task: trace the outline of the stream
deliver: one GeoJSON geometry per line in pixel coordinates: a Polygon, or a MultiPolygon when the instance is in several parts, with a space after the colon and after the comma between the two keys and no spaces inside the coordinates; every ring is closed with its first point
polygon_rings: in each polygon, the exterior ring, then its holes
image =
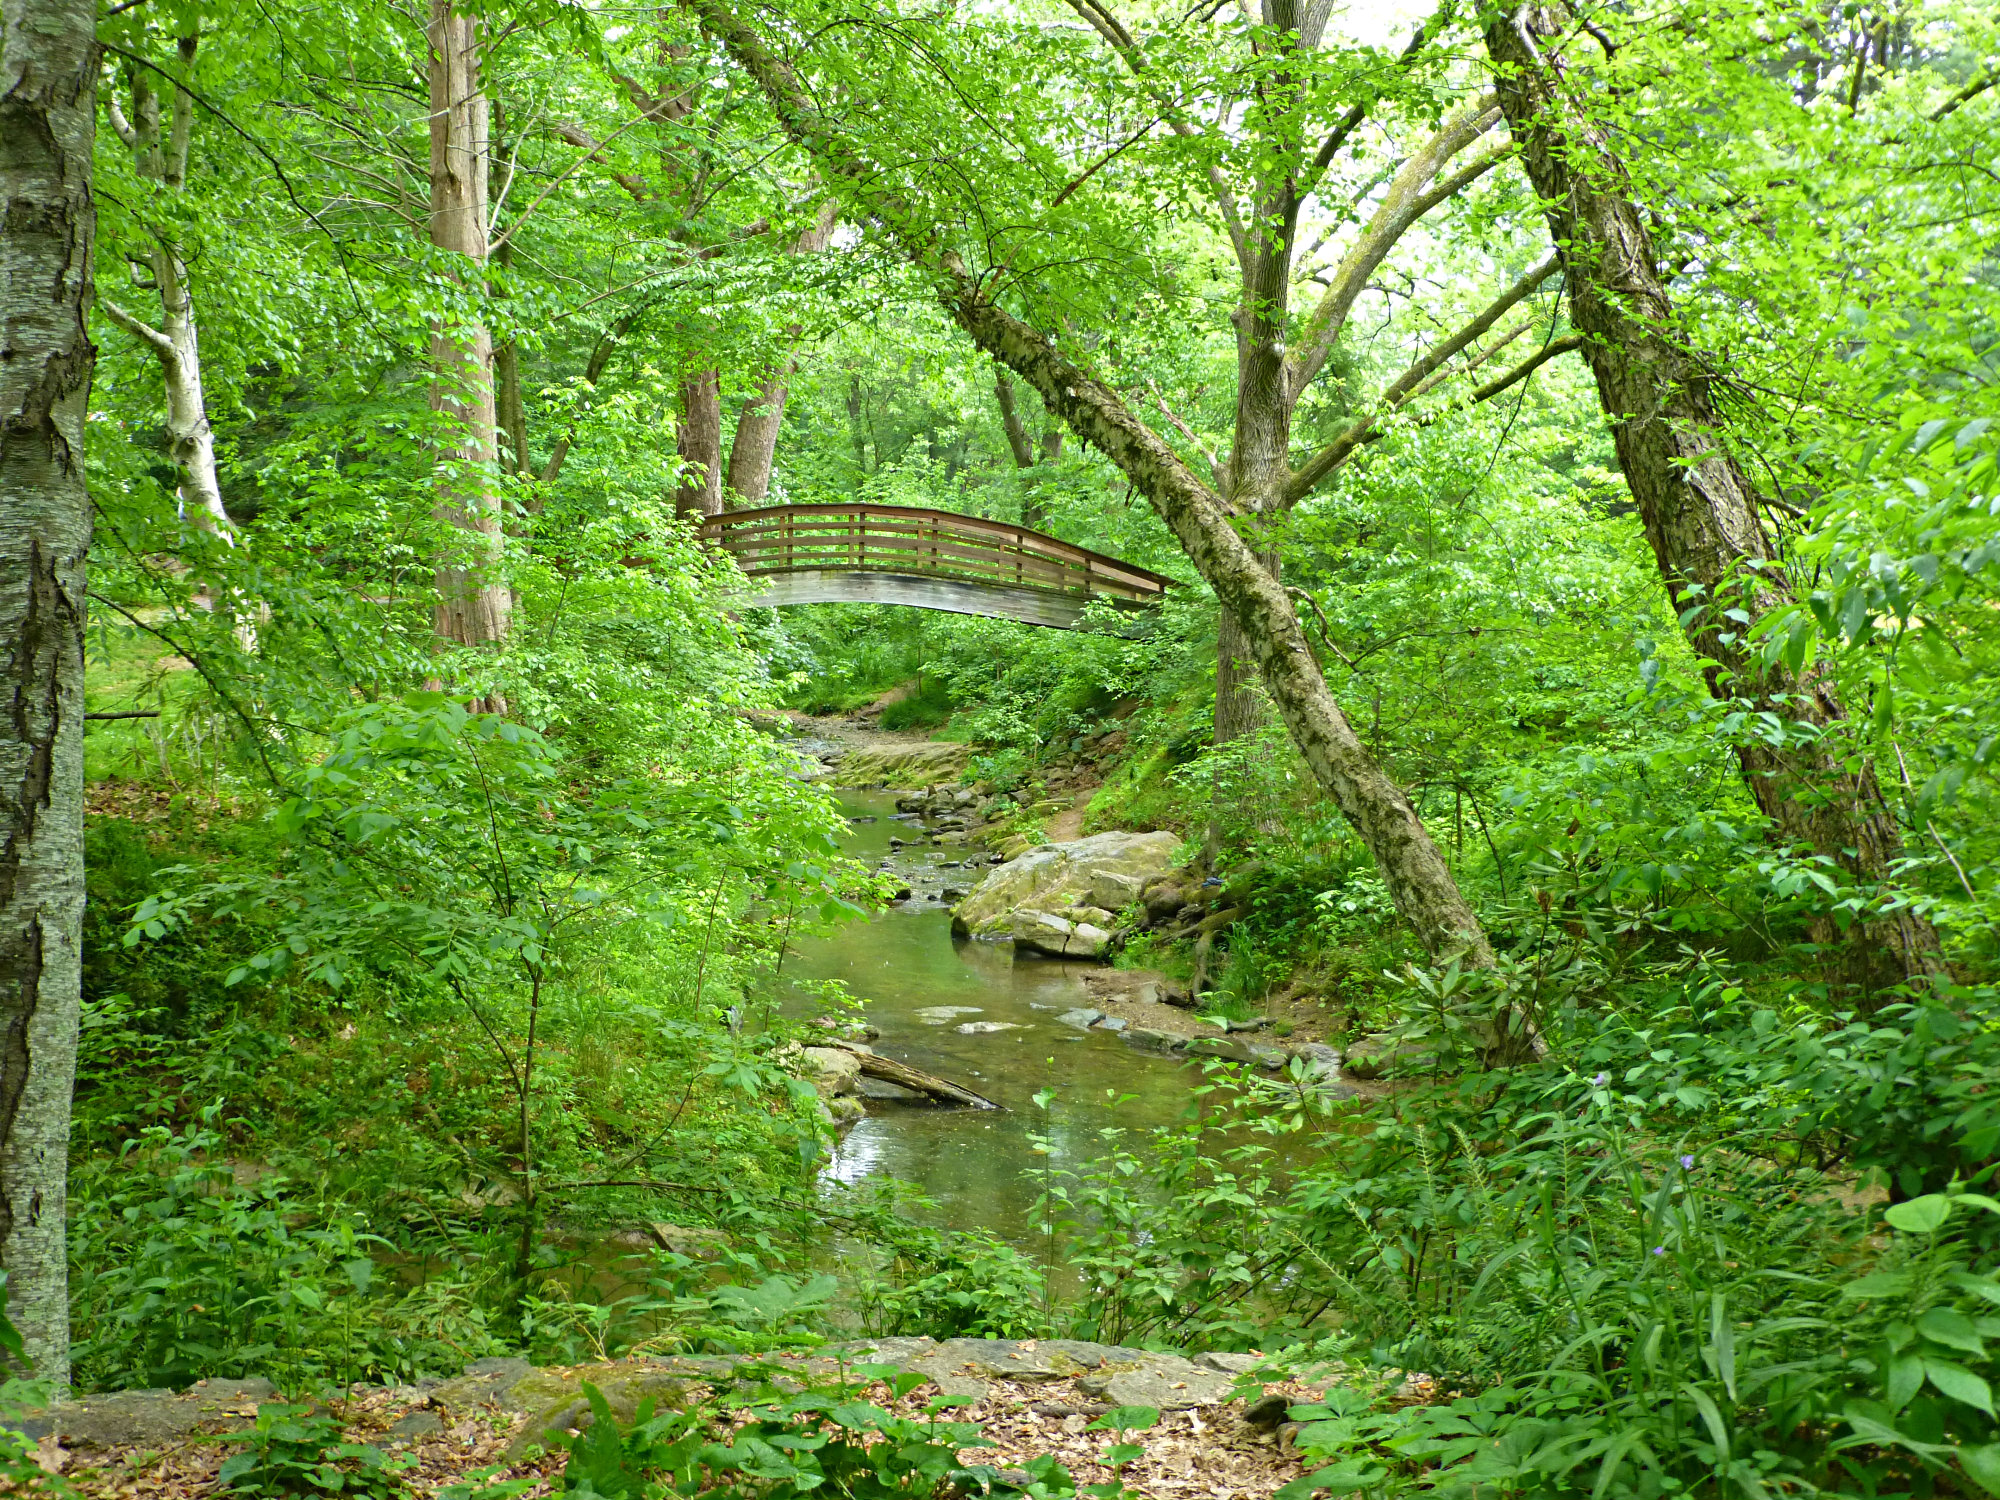
{"type": "MultiPolygon", "coordinates": [[[[786,958],[786,978],[795,981],[841,980],[865,1004],[865,1019],[879,1030],[875,1051],[971,1087],[1003,1106],[999,1112],[868,1097],[868,1115],[846,1134],[828,1174],[848,1183],[883,1174],[916,1183],[938,1204],[937,1222],[952,1228],[985,1228],[1025,1245],[1042,1160],[1029,1138],[1047,1136],[1056,1168],[1076,1168],[1106,1153],[1105,1130],[1140,1131],[1179,1117],[1197,1075],[1175,1059],[1141,1052],[1108,1033],[1075,1029],[1056,1018],[1090,1001],[1080,978],[1091,965],[1014,956],[1011,944],[954,941],[944,888],[970,889],[988,869],[985,850],[973,847],[889,847],[891,837],[921,837],[918,824],[895,817],[895,792],[842,790],[834,794],[851,823],[844,848],[858,860],[896,872],[914,891],[910,899],[826,937],[795,941],[786,958]],[[1015,1029],[969,1034],[956,1028],[971,1023],[1008,1023],[1015,1029]],[[1033,1097],[1044,1088],[1054,1092],[1046,1110],[1033,1097]]],[[[801,1015],[819,1011],[796,989],[788,1007],[801,1015]]]]}

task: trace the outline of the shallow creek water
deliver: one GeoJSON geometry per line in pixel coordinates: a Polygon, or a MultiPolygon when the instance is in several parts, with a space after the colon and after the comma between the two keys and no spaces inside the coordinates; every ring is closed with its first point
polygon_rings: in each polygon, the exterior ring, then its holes
{"type": "Polygon", "coordinates": [[[939,1204],[941,1222],[957,1228],[984,1227],[1025,1244],[1042,1162],[1029,1137],[1048,1136],[1056,1169],[1081,1166],[1106,1152],[1105,1129],[1140,1130],[1179,1117],[1199,1076],[1173,1059],[1142,1053],[1110,1033],[1078,1031],[1056,1017],[1089,1001],[1080,977],[1089,965],[1015,957],[1008,943],[954,941],[943,888],[969,889],[987,870],[983,849],[921,846],[890,850],[890,837],[922,838],[914,824],[894,819],[894,792],[840,791],[837,800],[854,823],[845,842],[848,852],[874,866],[884,861],[914,888],[912,898],[867,921],[851,923],[829,937],[798,941],[785,961],[788,980],[841,980],[866,1006],[866,1019],[880,1030],[876,1051],[969,1086],[1003,1106],[1001,1112],[951,1109],[880,1099],[867,1099],[869,1114],[848,1132],[829,1171],[843,1182],[889,1174],[918,1184],[939,1204]],[[957,1026],[979,1022],[1011,1023],[1018,1029],[966,1035],[957,1026]],[[1056,1094],[1045,1111],[1033,1099],[1044,1087],[1056,1094]],[[969,858],[982,860],[976,869],[943,868],[969,858]],[[956,1015],[917,1014],[940,1007],[960,1007],[956,1015]]]}

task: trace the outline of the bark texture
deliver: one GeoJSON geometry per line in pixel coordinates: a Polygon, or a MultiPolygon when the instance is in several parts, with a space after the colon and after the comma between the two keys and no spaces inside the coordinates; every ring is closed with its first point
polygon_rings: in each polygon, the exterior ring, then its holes
{"type": "Polygon", "coordinates": [[[1032,441],[1019,411],[1012,379],[1003,369],[995,374],[995,396],[1001,413],[1003,430],[1017,468],[1024,470],[1034,467],[1036,460],[1032,441]]]}
{"type": "Polygon", "coordinates": [[[675,498],[677,515],[706,518],[722,512],[721,442],[722,418],[718,371],[712,368],[691,372],[680,385],[680,415],[675,448],[685,467],[675,498]]]}
{"type": "Polygon", "coordinates": [[[727,479],[727,501],[734,506],[760,506],[767,500],[776,449],[788,396],[788,381],[797,361],[788,358],[762,382],[755,397],[740,410],[730,451],[727,479]]]}
{"type": "MultiPolygon", "coordinates": [[[[1264,721],[1263,706],[1255,690],[1258,673],[1253,644],[1234,615],[1224,610],[1218,626],[1213,742],[1218,748],[1257,731],[1264,721]]],[[[1264,550],[1256,553],[1257,561],[1277,579],[1281,579],[1281,561],[1276,551],[1264,550]]]]}
{"type": "MultiPolygon", "coordinates": [[[[1107,387],[1060,353],[1052,341],[999,306],[953,253],[939,249],[932,225],[914,220],[867,159],[815,107],[787,65],[721,0],[684,0],[699,19],[764,91],[785,131],[832,176],[844,180],[911,259],[935,275],[941,299],[950,316],[980,349],[1036,390],[1048,410],[1115,464],[1148,500],[1243,631],[1275,705],[1309,769],[1370,849],[1403,915],[1430,953],[1484,967],[1493,955],[1476,917],[1406,795],[1367,753],[1328,689],[1288,595],[1232,525],[1232,505],[1205,483],[1107,387]]],[[[1255,366],[1245,373],[1262,390],[1286,392],[1282,334],[1246,284],[1240,348],[1255,366]]],[[[1288,472],[1284,438],[1289,402],[1276,417],[1257,416],[1246,433],[1239,424],[1238,465],[1255,446],[1265,466],[1249,465],[1266,486],[1288,472]]]]}
{"type": "Polygon", "coordinates": [[[94,6],[74,0],[8,0],[0,28],[0,188],[7,210],[0,228],[0,420],[0,633],[5,667],[0,716],[0,1267],[7,1272],[6,1309],[22,1333],[32,1373],[64,1386],[69,1375],[66,1203],[67,1148],[77,1032],[83,904],[83,655],[86,561],[91,525],[83,462],[85,415],[94,354],[85,329],[95,225],[91,194],[96,62],[94,6]]]}
{"type": "MultiPolygon", "coordinates": [[[[1792,588],[1759,513],[1760,496],[1727,449],[1708,369],[1678,337],[1674,310],[1641,210],[1631,197],[1629,179],[1606,131],[1574,106],[1581,92],[1564,86],[1564,59],[1552,48],[1565,18],[1557,9],[1530,6],[1493,12],[1484,31],[1501,105],[1564,261],[1577,325],[1617,450],[1672,604],[1678,612],[1744,585],[1752,618],[1793,601],[1792,588]]],[[[1712,607],[1686,614],[1688,639],[1713,665],[1707,672],[1711,692],[1822,730],[1826,738],[1795,751],[1748,743],[1737,751],[1747,786],[1786,844],[1830,857],[1861,883],[1887,882],[1902,839],[1871,768],[1851,769],[1836,743],[1845,712],[1829,675],[1814,665],[1797,674],[1753,660],[1741,628],[1712,607]]],[[[1867,992],[1888,983],[1949,977],[1937,934],[1927,921],[1906,910],[1840,933],[1830,918],[1815,922],[1814,937],[1835,955],[1850,981],[1867,992]]]]}
{"type": "MultiPolygon", "coordinates": [[[[482,320],[472,319],[457,327],[439,329],[433,340],[433,408],[451,417],[458,428],[458,440],[444,456],[436,513],[463,535],[460,544],[437,567],[434,629],[439,639],[464,645],[497,646],[507,638],[513,597],[503,578],[502,500],[497,473],[497,423],[491,333],[482,320]]],[[[489,109],[480,79],[480,20],[456,11],[448,0],[431,0],[429,13],[430,169],[430,234],[433,245],[471,260],[468,282],[480,280],[488,255],[489,109]]]]}

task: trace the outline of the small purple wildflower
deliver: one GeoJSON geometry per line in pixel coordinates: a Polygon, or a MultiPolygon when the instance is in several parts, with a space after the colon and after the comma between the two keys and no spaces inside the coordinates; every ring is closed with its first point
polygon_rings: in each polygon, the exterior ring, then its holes
{"type": "Polygon", "coordinates": [[[1651,1254],[1657,1257],[1665,1255],[1665,1246],[1657,1246],[1652,1249],[1651,1254]]]}
{"type": "Polygon", "coordinates": [[[1696,1158],[1691,1154],[1684,1154],[1679,1159],[1681,1168],[1685,1171],[1690,1171],[1694,1169],[1696,1158]]]}
{"type": "Polygon", "coordinates": [[[1592,1083],[1594,1087],[1602,1087],[1608,1083],[1609,1077],[1608,1072],[1600,1072],[1593,1078],[1592,1083]]]}

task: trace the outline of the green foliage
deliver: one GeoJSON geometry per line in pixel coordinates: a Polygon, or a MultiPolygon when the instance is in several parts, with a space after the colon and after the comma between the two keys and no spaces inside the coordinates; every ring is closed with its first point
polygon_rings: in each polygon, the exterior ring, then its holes
{"type": "Polygon", "coordinates": [[[919,679],[919,690],[885,707],[879,719],[883,729],[893,731],[914,728],[934,728],[942,726],[951,716],[953,704],[948,685],[934,676],[919,679]]]}
{"type": "Polygon", "coordinates": [[[467,1360],[504,1351],[471,1287],[443,1279],[408,1288],[376,1261],[391,1245],[369,1229],[365,1214],[275,1174],[240,1183],[215,1128],[219,1111],[210,1110],[206,1127],[183,1135],[150,1126],[116,1158],[85,1163],[73,1191],[87,1207],[72,1244],[75,1382],[81,1390],[180,1387],[210,1376],[267,1377],[288,1388],[345,1385],[360,1380],[400,1382],[459,1370],[467,1360]]]}
{"type": "Polygon", "coordinates": [[[391,1500],[410,1491],[400,1475],[417,1462],[413,1454],[391,1459],[375,1446],[344,1441],[339,1419],[309,1404],[266,1403],[259,1406],[254,1427],[235,1441],[245,1446],[221,1465],[217,1478],[225,1494],[276,1500],[280,1497],[351,1495],[374,1500],[391,1500]]]}
{"type": "Polygon", "coordinates": [[[1909,1465],[1991,1492],[1997,1474],[1987,1332],[2000,1324],[1980,1310],[2000,1299],[2000,1281],[1968,1269],[1964,1243],[1941,1231],[1957,1203],[1987,1209],[1979,1196],[1920,1198],[1888,1211],[1899,1237],[1878,1271],[1803,1275],[1780,1254],[1756,1255],[1756,1223],[1693,1177],[1710,1169],[1688,1155],[1683,1173],[1627,1180],[1639,1232],[1612,1254],[1606,1216],[1592,1216],[1587,1239],[1564,1227],[1553,1197],[1525,1225],[1530,1235],[1486,1259],[1474,1288],[1474,1316],[1526,1315],[1531,1330],[1556,1321],[1567,1343],[1535,1339],[1518,1352],[1496,1338],[1514,1368],[1484,1390],[1436,1404],[1381,1412],[1360,1392],[1337,1392],[1323,1405],[1298,1409],[1300,1446],[1325,1464],[1281,1492],[1290,1499],[1321,1488],[1370,1489],[1401,1475],[1438,1494],[1469,1495],[1482,1488],[1539,1494],[1723,1493],[1781,1486],[1809,1493],[1868,1496],[1899,1488],[1909,1465]]]}
{"type": "MultiPolygon", "coordinates": [[[[569,1454],[562,1481],[563,1493],[617,1500],[674,1495],[757,1496],[814,1492],[870,1500],[931,1497],[944,1483],[984,1483],[992,1478],[991,1469],[965,1469],[957,1450],[985,1442],[976,1424],[941,1421],[936,1414],[956,1404],[950,1397],[933,1399],[928,1420],[901,1416],[876,1405],[850,1384],[798,1392],[789,1372],[740,1368],[737,1393],[656,1416],[651,1398],[641,1404],[630,1427],[622,1429],[600,1391],[584,1383],[591,1416],[578,1434],[559,1438],[569,1454]]],[[[886,1366],[860,1365],[845,1373],[864,1382],[880,1379],[900,1400],[924,1380],[886,1366]]]]}

